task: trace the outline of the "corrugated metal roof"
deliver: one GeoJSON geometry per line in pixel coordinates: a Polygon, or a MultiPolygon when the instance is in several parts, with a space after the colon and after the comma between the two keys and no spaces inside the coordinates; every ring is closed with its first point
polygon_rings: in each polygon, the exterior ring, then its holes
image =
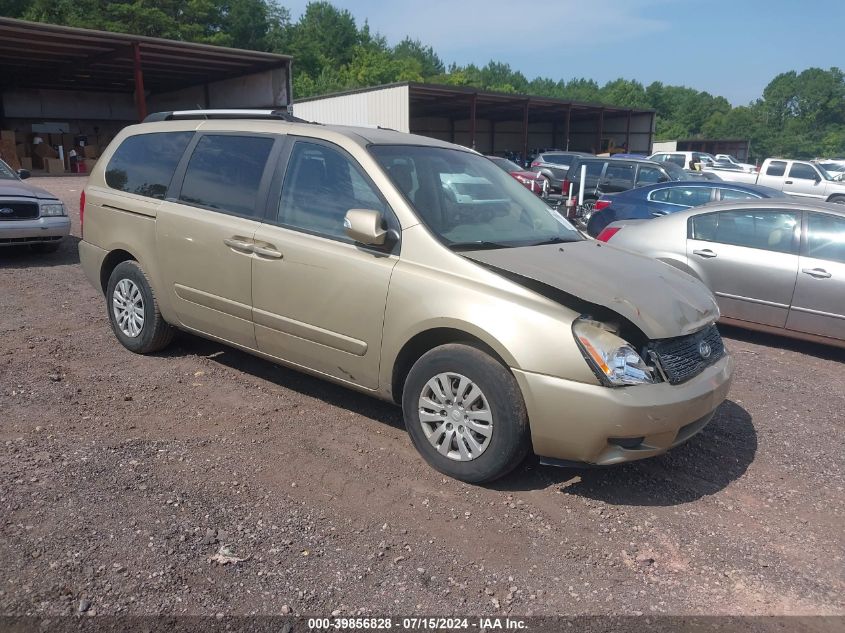
{"type": "Polygon", "coordinates": [[[133,74],[134,45],[140,46],[145,88],[152,92],[161,92],[211,82],[289,65],[292,57],[284,55],[126,34],[30,22],[0,17],[0,87],[94,90],[101,92],[130,92],[134,91],[133,74]]]}

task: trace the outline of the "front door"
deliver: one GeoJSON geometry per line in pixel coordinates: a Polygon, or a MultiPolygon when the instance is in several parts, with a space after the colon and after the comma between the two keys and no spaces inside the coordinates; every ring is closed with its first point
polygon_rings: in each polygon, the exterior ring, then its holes
{"type": "Polygon", "coordinates": [[[366,247],[353,243],[344,233],[344,218],[347,211],[354,208],[379,210],[392,222],[392,212],[358,163],[339,147],[313,140],[296,140],[292,145],[277,210],[255,233],[256,256],[253,262],[252,291],[256,337],[259,350],[291,363],[370,389],[377,389],[384,314],[390,277],[398,258],[394,252],[366,247]]]}
{"type": "Polygon", "coordinates": [[[159,209],[156,223],[157,245],[166,288],[181,323],[190,328],[248,348],[256,348],[252,317],[250,281],[252,270],[253,235],[260,224],[266,192],[272,170],[267,167],[275,139],[271,136],[227,134],[201,134],[174,178],[182,181],[176,197],[165,201],[159,209]]]}
{"type": "Polygon", "coordinates": [[[818,198],[823,199],[825,196],[825,182],[817,171],[810,165],[798,162],[793,162],[790,167],[782,189],[786,193],[793,196],[800,197],[818,198]]]}
{"type": "Polygon", "coordinates": [[[787,324],[787,329],[845,340],[845,218],[821,213],[808,213],[806,237],[799,260],[799,273],[787,324]]]}
{"type": "Polygon", "coordinates": [[[785,326],[795,285],[798,266],[797,247],[801,213],[788,211],[756,210],[726,211],[699,215],[691,217],[687,245],[687,262],[716,296],[723,317],[778,327],[785,326]]]}

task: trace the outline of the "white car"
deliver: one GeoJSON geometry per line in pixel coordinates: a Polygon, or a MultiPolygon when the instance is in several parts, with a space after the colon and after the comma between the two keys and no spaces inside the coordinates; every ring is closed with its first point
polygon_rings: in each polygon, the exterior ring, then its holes
{"type": "Polygon", "coordinates": [[[743,171],[749,173],[756,172],[757,168],[755,165],[747,163],[743,163],[736,159],[733,155],[725,154],[717,154],[715,157],[716,161],[721,162],[725,162],[729,163],[738,167],[743,171]]]}

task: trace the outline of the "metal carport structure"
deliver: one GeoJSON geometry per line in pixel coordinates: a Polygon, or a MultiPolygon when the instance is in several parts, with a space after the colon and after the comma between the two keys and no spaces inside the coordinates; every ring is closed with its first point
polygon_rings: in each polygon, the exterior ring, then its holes
{"type": "Polygon", "coordinates": [[[526,156],[531,148],[550,147],[599,153],[624,146],[628,152],[650,154],[654,130],[654,111],[580,102],[539,96],[485,91],[470,87],[404,82],[296,101],[294,111],[297,116],[325,123],[360,125],[377,125],[434,137],[472,147],[486,154],[500,154],[510,150],[526,156]]]}
{"type": "Polygon", "coordinates": [[[0,118],[38,120],[56,118],[142,120],[149,110],[159,109],[210,107],[286,107],[291,101],[291,56],[147,37],[0,18],[0,118]],[[93,95],[97,95],[110,106],[107,112],[93,95]]]}

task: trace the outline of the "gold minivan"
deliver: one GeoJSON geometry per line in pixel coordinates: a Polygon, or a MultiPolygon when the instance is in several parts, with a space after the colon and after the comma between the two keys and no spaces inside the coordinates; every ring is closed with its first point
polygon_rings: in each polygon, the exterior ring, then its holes
{"type": "Polygon", "coordinates": [[[569,223],[486,158],[473,151],[438,140],[388,130],[311,124],[274,111],[192,111],[152,114],[144,123],[123,129],[96,163],[82,197],[83,240],[79,244],[81,263],[90,282],[103,291],[114,335],[130,351],[145,354],[165,348],[177,329],[194,333],[402,405],[408,435],[424,458],[437,470],[467,482],[487,482],[508,473],[532,450],[544,463],[606,465],[657,455],[689,439],[706,425],[728,392],[734,365],[714,324],[720,314],[711,293],[699,281],[667,265],[583,238],[569,223]]]}

